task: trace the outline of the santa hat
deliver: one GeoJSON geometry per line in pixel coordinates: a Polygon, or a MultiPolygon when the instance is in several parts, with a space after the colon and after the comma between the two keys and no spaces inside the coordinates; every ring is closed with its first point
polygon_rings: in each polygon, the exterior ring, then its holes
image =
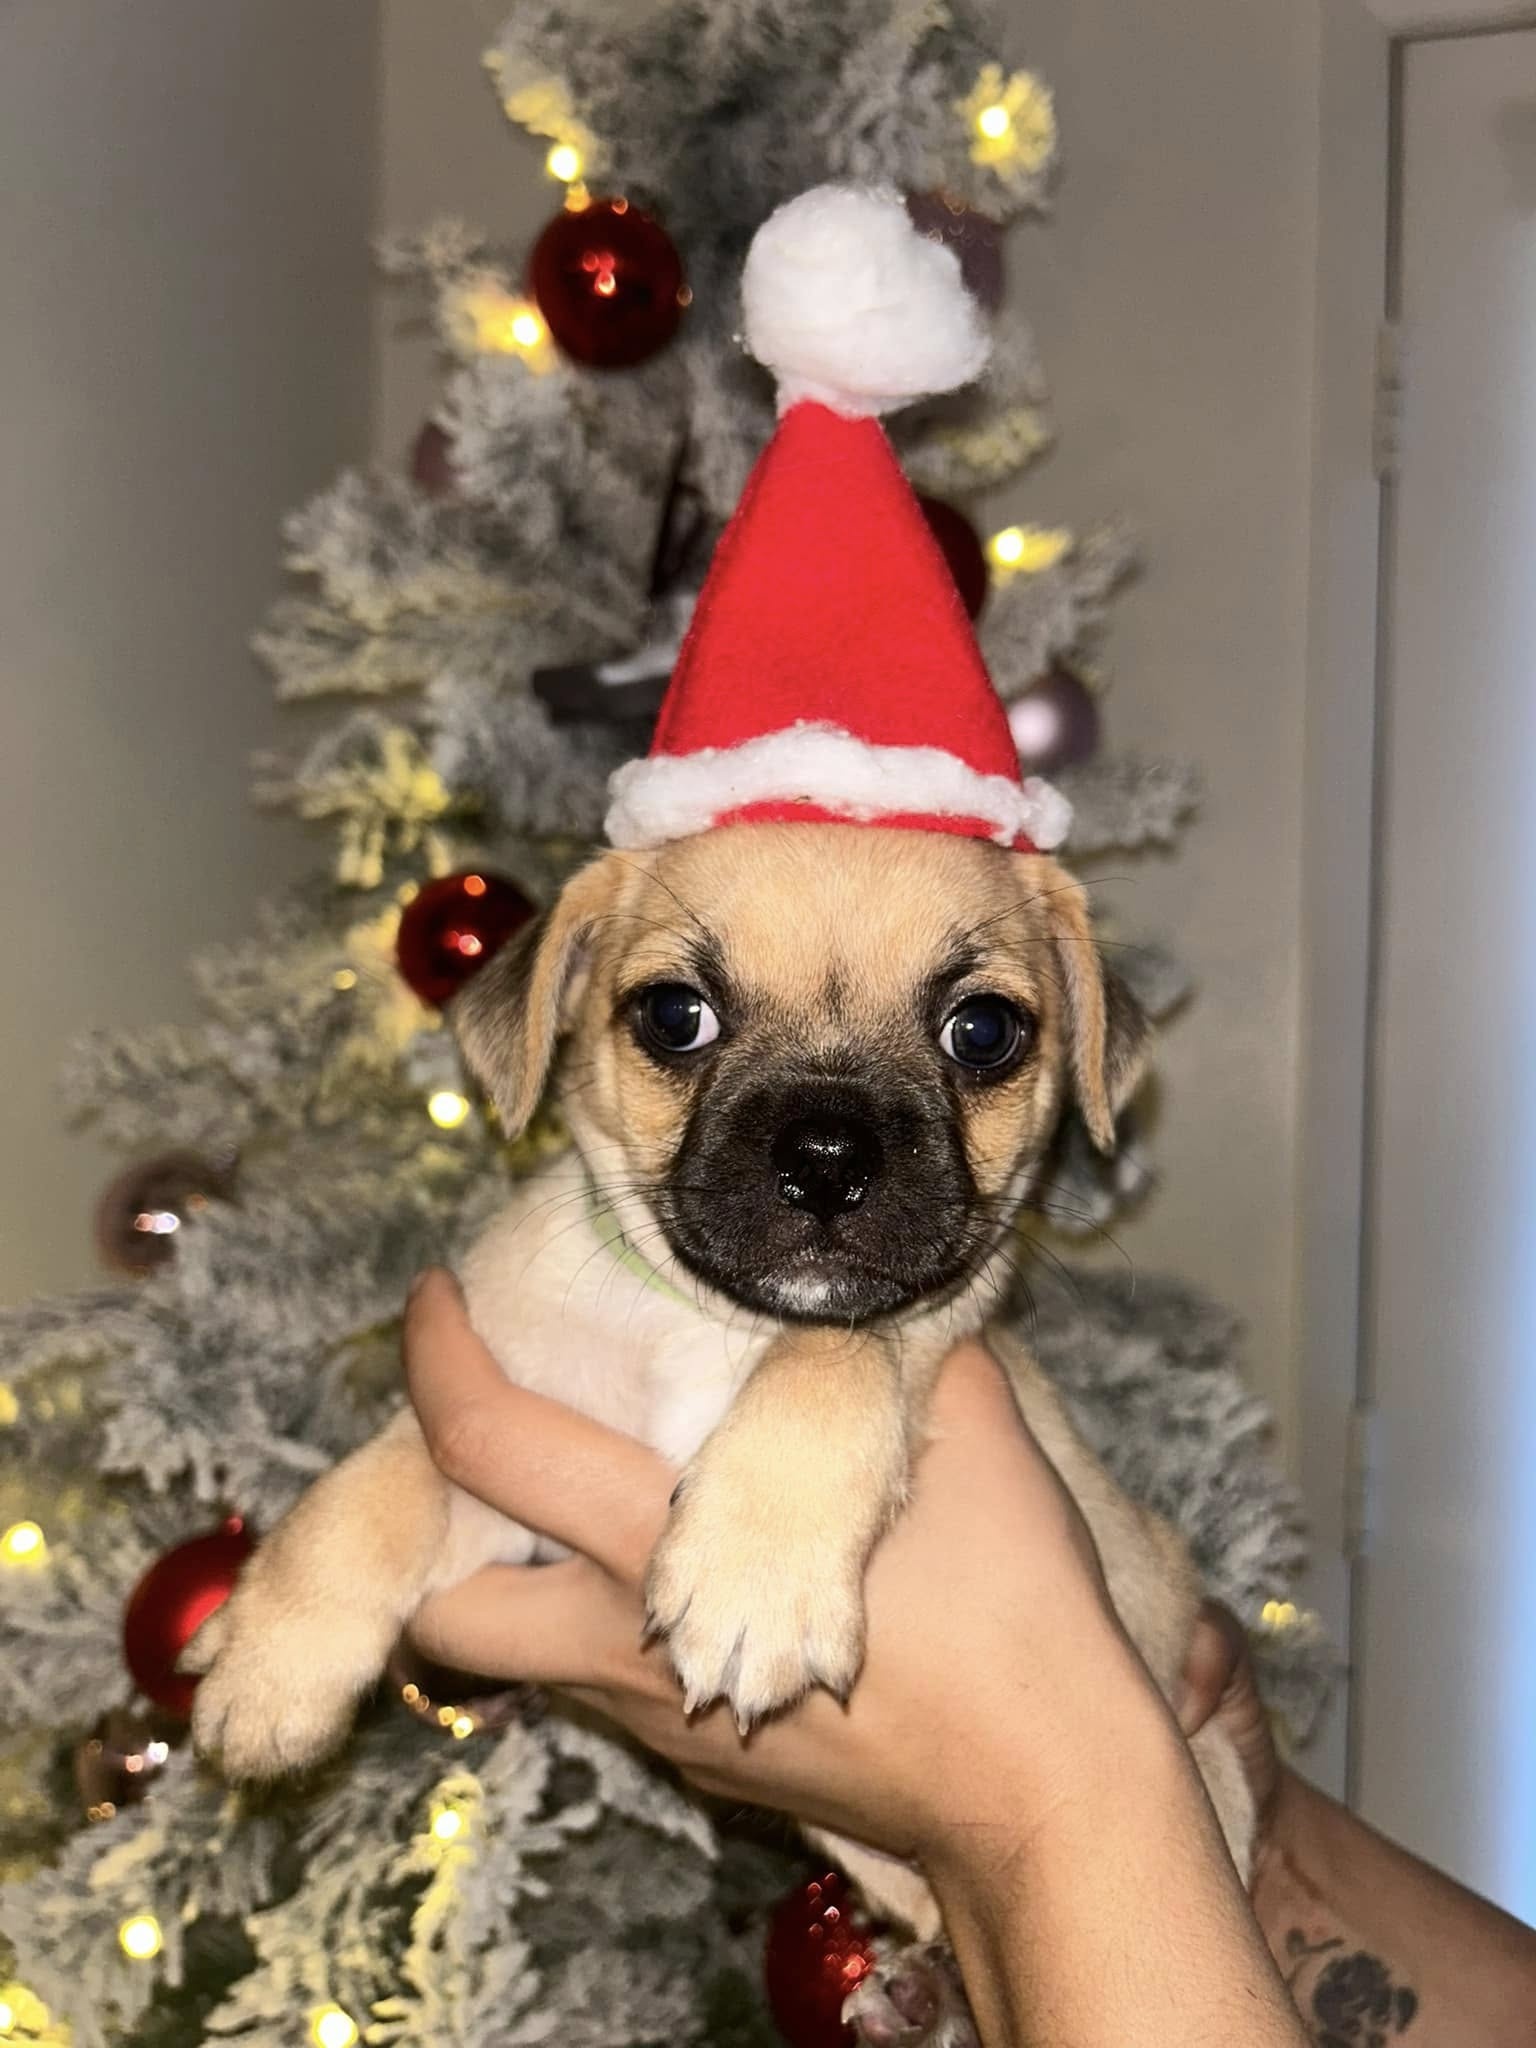
{"type": "Polygon", "coordinates": [[[882,412],[967,383],[984,367],[989,345],[953,251],[919,234],[895,191],[822,185],[775,211],[753,239],[743,278],[746,345],[778,380],[780,420],[719,543],[658,719],[650,754],[614,775],[606,833],[616,848],[647,848],[727,823],[765,821],[855,822],[959,834],[1031,851],[1059,844],[1071,819],[1065,798],[1037,777],[1021,780],[1016,748],[951,574],[877,419],[882,412]]]}

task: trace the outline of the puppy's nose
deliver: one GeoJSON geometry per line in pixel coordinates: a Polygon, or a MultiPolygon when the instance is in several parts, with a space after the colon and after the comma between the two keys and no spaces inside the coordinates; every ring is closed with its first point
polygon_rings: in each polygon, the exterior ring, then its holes
{"type": "Polygon", "coordinates": [[[861,1202],[882,1164],[881,1144],[873,1127],[861,1119],[849,1116],[823,1115],[798,1118],[784,1127],[773,1144],[771,1158],[779,1177],[779,1196],[789,1205],[809,1211],[825,1223],[861,1202]]]}

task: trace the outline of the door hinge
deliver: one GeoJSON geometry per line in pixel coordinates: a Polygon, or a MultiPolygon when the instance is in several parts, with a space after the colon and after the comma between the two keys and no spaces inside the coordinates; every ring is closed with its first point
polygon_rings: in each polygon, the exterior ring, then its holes
{"type": "Polygon", "coordinates": [[[1398,322],[1382,321],[1377,330],[1374,363],[1371,439],[1372,472],[1379,483],[1396,480],[1399,467],[1404,381],[1404,344],[1402,327],[1398,322]]]}
{"type": "Polygon", "coordinates": [[[1345,1449],[1343,1521],[1345,1559],[1352,1560],[1369,1556],[1374,1529],[1374,1513],[1380,1449],[1377,1410],[1368,1404],[1358,1404],[1350,1410],[1345,1449]]]}

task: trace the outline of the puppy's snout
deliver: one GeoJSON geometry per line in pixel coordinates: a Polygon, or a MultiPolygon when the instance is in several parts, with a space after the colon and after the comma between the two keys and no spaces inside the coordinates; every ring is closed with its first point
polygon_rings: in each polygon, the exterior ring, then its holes
{"type": "Polygon", "coordinates": [[[780,1199],[791,1206],[808,1211],[824,1223],[830,1223],[839,1215],[858,1206],[881,1169],[883,1155],[879,1137],[870,1122],[852,1115],[821,1114],[796,1118],[782,1128],[771,1148],[772,1164],[777,1174],[780,1199]]]}

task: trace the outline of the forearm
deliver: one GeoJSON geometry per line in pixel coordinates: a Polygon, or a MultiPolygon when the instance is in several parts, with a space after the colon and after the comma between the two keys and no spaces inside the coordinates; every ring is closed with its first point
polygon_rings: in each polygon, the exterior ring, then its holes
{"type": "Polygon", "coordinates": [[[1387,2043],[1406,2036],[1412,2048],[1527,2048],[1536,2011],[1536,1933],[1407,1854],[1290,1772],[1286,1774],[1255,1881],[1254,1909],[1314,2041],[1349,2035],[1349,2023],[1363,2022],[1387,2043]]]}
{"type": "Polygon", "coordinates": [[[1000,2048],[1047,2040],[1056,2048],[1300,2048],[1305,2038],[1243,1895],[1197,1775],[1158,1703],[1120,1707],[1098,1763],[1067,1786],[1028,1837],[1010,1843],[1005,1831],[958,1841],[931,1872],[984,2045],[1000,2048]]]}

